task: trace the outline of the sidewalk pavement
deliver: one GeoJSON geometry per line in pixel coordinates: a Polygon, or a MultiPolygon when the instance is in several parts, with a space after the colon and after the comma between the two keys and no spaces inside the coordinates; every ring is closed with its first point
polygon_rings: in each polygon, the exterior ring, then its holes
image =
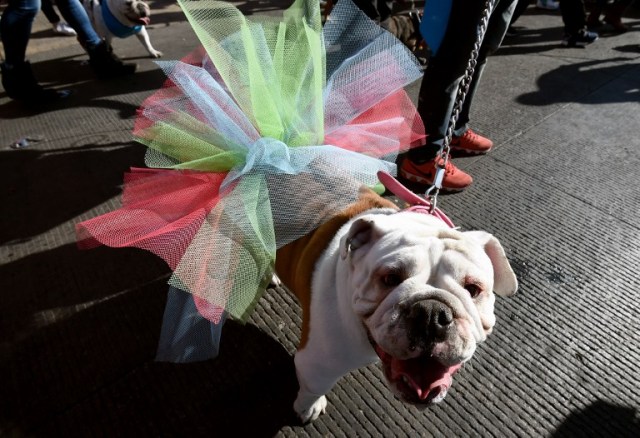
{"type": "MultiPolygon", "coordinates": [[[[455,163],[475,177],[474,185],[462,194],[441,197],[439,204],[461,228],[489,230],[501,240],[521,282],[518,296],[497,300],[497,330],[458,375],[445,402],[424,412],[396,401],[384,385],[377,365],[348,375],[330,392],[328,412],[312,425],[299,426],[290,409],[297,388],[292,358],[301,323],[297,306],[283,291],[268,290],[248,325],[226,323],[220,356],[211,362],[182,365],[153,362],[167,288],[168,267],[145,251],[103,248],[80,252],[75,247],[74,224],[116,208],[124,170],[143,164],[144,147],[132,141],[131,131],[137,106],[163,83],[163,76],[135,38],[115,41],[116,53],[140,63],[139,73],[130,78],[104,82],[95,80],[75,39],[55,36],[40,15],[28,50],[37,77],[46,85],[73,89],[74,95],[66,101],[38,112],[27,112],[0,92],[0,193],[2,204],[0,262],[0,435],[7,436],[263,436],[640,436],[640,266],[640,138],[633,130],[640,125],[640,16],[626,18],[631,30],[624,35],[605,35],[586,49],[559,48],[563,27],[558,13],[529,8],[517,23],[520,28],[489,61],[472,113],[473,128],[493,139],[497,147],[487,156],[456,158],[455,163]],[[25,137],[38,140],[21,150],[9,149],[10,143],[25,137]]],[[[193,33],[173,1],[157,0],[149,32],[155,47],[169,60],[180,58],[197,45],[193,33]]],[[[277,13],[283,5],[262,0],[238,3],[248,13],[277,13]]],[[[409,88],[415,97],[418,84],[409,88]]]]}

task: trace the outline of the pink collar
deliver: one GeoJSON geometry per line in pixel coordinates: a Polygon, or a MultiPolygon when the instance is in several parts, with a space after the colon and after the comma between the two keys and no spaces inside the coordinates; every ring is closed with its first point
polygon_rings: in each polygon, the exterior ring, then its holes
{"type": "Polygon", "coordinates": [[[378,171],[377,175],[380,181],[385,187],[387,189],[400,199],[410,205],[405,211],[409,211],[432,215],[438,218],[451,228],[455,228],[452,222],[440,209],[436,208],[431,213],[431,203],[427,200],[417,195],[409,190],[390,174],[384,171],[378,171]]]}

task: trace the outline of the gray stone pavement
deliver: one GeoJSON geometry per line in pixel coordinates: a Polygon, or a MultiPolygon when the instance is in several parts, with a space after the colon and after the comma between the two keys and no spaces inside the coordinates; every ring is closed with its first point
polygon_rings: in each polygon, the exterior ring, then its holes
{"type": "MultiPolygon", "coordinates": [[[[640,123],[640,15],[635,8],[626,20],[632,29],[624,35],[606,35],[587,49],[560,49],[561,28],[560,14],[529,9],[517,24],[521,29],[490,60],[472,112],[473,128],[495,140],[496,148],[488,156],[455,158],[457,164],[476,178],[473,186],[462,194],[441,197],[439,205],[464,229],[483,229],[496,234],[504,245],[521,283],[518,296],[497,300],[497,330],[458,375],[445,402],[424,412],[398,402],[385,387],[377,365],[348,375],[330,392],[327,414],[305,428],[296,423],[290,408],[297,388],[292,361],[300,320],[297,305],[284,291],[268,290],[248,325],[226,324],[220,357],[188,366],[153,362],[166,293],[167,266],[143,251],[102,248],[80,252],[75,247],[74,224],[117,207],[122,174],[130,166],[141,166],[144,148],[132,141],[130,133],[137,105],[164,82],[162,75],[135,39],[115,41],[116,52],[140,62],[139,72],[131,78],[105,82],[95,81],[74,38],[55,37],[39,16],[29,50],[37,77],[50,86],[71,88],[75,93],[68,101],[34,112],[26,111],[0,93],[0,436],[443,436],[640,436],[640,267],[640,137],[634,132],[640,123]],[[22,137],[41,138],[23,150],[11,150],[8,145],[22,137]]],[[[177,5],[167,0],[153,1],[154,15],[150,35],[167,60],[180,58],[197,44],[177,5]]],[[[246,12],[276,12],[283,5],[265,1],[247,1],[240,5],[246,12]]]]}

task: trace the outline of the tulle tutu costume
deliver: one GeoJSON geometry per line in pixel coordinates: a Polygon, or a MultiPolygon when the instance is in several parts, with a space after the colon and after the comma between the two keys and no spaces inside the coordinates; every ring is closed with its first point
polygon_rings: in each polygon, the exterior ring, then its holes
{"type": "Polygon", "coordinates": [[[246,17],[231,4],[208,0],[182,0],[178,1],[203,46],[181,61],[157,62],[168,78],[164,87],[144,101],[136,121],[133,136],[148,147],[145,160],[148,168],[134,168],[125,176],[121,209],[78,224],[77,229],[80,247],[106,246],[144,248],[163,258],[173,271],[158,355],[159,360],[188,361],[214,357],[224,317],[245,322],[272,277],[277,249],[308,233],[356,200],[360,186],[375,186],[379,169],[395,175],[397,154],[424,139],[424,129],[413,104],[402,88],[421,77],[420,65],[400,41],[368,19],[350,0],[340,0],[322,27],[318,0],[298,0],[279,17],[259,16],[246,17]]]}

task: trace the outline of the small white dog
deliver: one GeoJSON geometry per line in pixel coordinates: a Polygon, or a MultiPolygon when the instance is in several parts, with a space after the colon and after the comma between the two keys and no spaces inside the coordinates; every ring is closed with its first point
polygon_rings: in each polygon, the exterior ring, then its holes
{"type": "Polygon", "coordinates": [[[147,31],[145,25],[149,24],[151,11],[149,6],[144,1],[138,0],[82,0],[83,5],[88,14],[94,28],[99,36],[104,39],[110,48],[113,37],[121,38],[125,38],[135,34],[152,58],[157,58],[162,56],[162,52],[155,49],[152,45],[147,31]]]}
{"type": "Polygon", "coordinates": [[[488,233],[480,231],[461,232],[450,228],[432,215],[399,211],[390,201],[366,191],[359,201],[310,234],[278,250],[276,261],[276,272],[282,281],[299,298],[303,311],[302,341],[294,360],[300,389],[293,408],[304,422],[316,419],[325,409],[327,403],[325,395],[342,376],[355,369],[379,360],[390,389],[403,401],[424,406],[441,401],[446,395],[456,371],[471,358],[478,344],[486,339],[495,324],[494,307],[495,294],[508,297],[517,290],[517,281],[499,241],[488,233]]]}

